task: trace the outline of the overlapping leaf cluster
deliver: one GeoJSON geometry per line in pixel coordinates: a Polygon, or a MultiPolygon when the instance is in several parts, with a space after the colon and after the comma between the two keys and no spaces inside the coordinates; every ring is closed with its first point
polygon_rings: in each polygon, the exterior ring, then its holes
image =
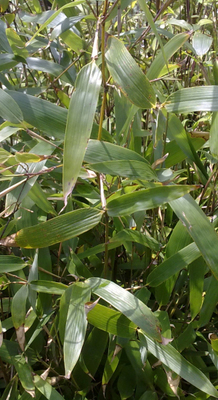
{"type": "Polygon", "coordinates": [[[0,337],[1,399],[22,400],[35,399],[127,399],[146,400],[176,397],[182,399],[200,399],[217,398],[217,350],[218,253],[217,220],[217,145],[218,79],[216,23],[217,10],[214,4],[174,2],[115,1],[93,2],[88,0],[16,1],[1,0],[0,5],[0,142],[1,249],[0,260],[1,310],[0,337]]]}

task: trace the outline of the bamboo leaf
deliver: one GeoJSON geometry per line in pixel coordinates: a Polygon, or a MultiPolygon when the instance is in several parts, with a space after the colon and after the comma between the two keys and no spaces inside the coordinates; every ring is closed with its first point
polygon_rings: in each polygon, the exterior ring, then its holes
{"type": "Polygon", "coordinates": [[[22,112],[17,103],[11,97],[8,93],[1,89],[0,90],[0,116],[4,118],[6,120],[12,123],[17,124],[23,121],[23,117],[22,112]]]}
{"type": "Polygon", "coordinates": [[[176,214],[188,231],[190,235],[195,242],[199,249],[207,264],[216,278],[218,280],[218,237],[212,225],[209,221],[206,216],[201,209],[190,195],[187,195],[179,199],[171,201],[170,205],[176,214]],[[205,232],[207,233],[205,236],[205,232]]]}
{"type": "Polygon", "coordinates": [[[218,301],[218,283],[217,279],[213,276],[210,276],[206,281],[206,295],[205,295],[203,304],[199,314],[199,318],[198,325],[200,327],[205,326],[209,322],[211,318],[215,308],[218,301]]]}
{"type": "Polygon", "coordinates": [[[124,315],[120,312],[116,311],[112,309],[99,304],[97,304],[92,310],[88,312],[87,316],[88,322],[99,329],[103,330],[114,335],[119,336],[125,338],[133,338],[136,333],[137,325],[132,322],[124,315]]]}
{"type": "Polygon", "coordinates": [[[94,62],[92,62],[81,69],[75,84],[76,88],[72,96],[68,113],[68,114],[64,145],[63,172],[63,189],[65,205],[67,204],[67,197],[72,191],[76,183],[84,157],[88,140],[90,136],[97,103],[101,84],[101,72],[94,62]]]}
{"type": "Polygon", "coordinates": [[[17,271],[22,269],[27,265],[25,261],[22,258],[11,255],[0,255],[0,273],[3,274],[8,272],[12,272],[17,271]]]}
{"type": "Polygon", "coordinates": [[[132,179],[149,180],[158,180],[157,176],[152,168],[148,163],[136,161],[136,160],[132,161],[128,160],[117,160],[115,161],[107,161],[100,163],[95,163],[91,164],[91,167],[94,171],[115,176],[120,175],[118,176],[128,177],[132,179]]]}
{"type": "Polygon", "coordinates": [[[19,356],[15,356],[13,359],[13,364],[15,367],[19,377],[21,383],[26,392],[30,394],[31,397],[35,397],[35,386],[33,382],[33,378],[32,371],[29,365],[26,361],[24,357],[25,356],[20,355],[19,356]]]}
{"type": "Polygon", "coordinates": [[[162,42],[162,41],[158,33],[155,23],[154,23],[152,15],[148,6],[146,2],[142,0],[138,0],[138,2],[140,6],[144,12],[149,25],[151,25],[150,26],[160,45],[163,59],[164,59],[166,66],[167,64],[167,60],[162,42]]]}
{"type": "Polygon", "coordinates": [[[49,383],[37,375],[35,375],[33,379],[34,381],[35,386],[42,395],[48,400],[64,400],[64,399],[49,383]]]}
{"type": "Polygon", "coordinates": [[[64,10],[70,8],[75,7],[78,5],[82,4],[85,1],[83,0],[77,0],[72,3],[68,3],[61,7],[48,18],[35,33],[31,38],[29,42],[25,45],[27,46],[31,43],[40,32],[44,29],[64,10]]]}
{"type": "Polygon", "coordinates": [[[16,293],[13,298],[12,301],[11,311],[13,324],[16,330],[17,339],[19,344],[22,351],[24,351],[25,345],[25,337],[24,326],[26,314],[26,303],[28,295],[28,287],[27,285],[23,285],[16,293]]]}
{"type": "Polygon", "coordinates": [[[31,289],[40,293],[45,293],[52,294],[61,295],[66,291],[67,287],[67,286],[59,282],[50,281],[42,280],[43,281],[37,280],[39,281],[31,281],[30,285],[31,289]]]}
{"type": "Polygon", "coordinates": [[[202,391],[214,397],[218,397],[218,392],[209,380],[198,368],[191,364],[174,348],[169,344],[165,346],[153,341],[153,340],[142,332],[139,332],[140,341],[146,345],[147,343],[148,350],[164,364],[188,382],[202,391]]]}
{"type": "Polygon", "coordinates": [[[85,282],[91,286],[93,292],[109,303],[128,318],[134,323],[150,335],[156,341],[161,341],[160,328],[159,322],[150,309],[141,301],[130,293],[114,283],[104,279],[98,278],[90,278],[85,282]]]}
{"type": "Polygon", "coordinates": [[[23,114],[24,121],[40,130],[45,134],[63,140],[66,125],[67,115],[67,110],[52,103],[48,101],[26,94],[16,91],[6,91],[11,97],[19,106],[23,114]]]}
{"type": "MultiPolygon", "coordinates": [[[[36,163],[34,162],[25,164],[21,163],[16,170],[16,174],[21,174],[21,177],[15,177],[10,181],[10,186],[16,188],[12,191],[7,194],[5,206],[6,210],[5,216],[9,216],[14,210],[16,204],[20,203],[25,197],[33,186],[36,181],[38,177],[37,172],[38,174],[42,170],[46,163],[46,156],[45,159],[41,161],[36,163]],[[23,180],[23,174],[26,174],[27,170],[29,174],[34,174],[34,176],[29,179],[25,179],[22,189],[19,186],[23,180]],[[19,187],[14,186],[16,185],[19,187]]],[[[36,154],[40,154],[49,155],[54,151],[54,147],[48,143],[41,142],[32,148],[32,152],[36,154]]]]}
{"type": "Polygon", "coordinates": [[[125,96],[127,96],[130,101],[138,107],[146,109],[150,108],[155,105],[155,95],[153,90],[148,80],[134,60],[122,42],[114,37],[110,37],[108,40],[108,49],[105,55],[106,60],[109,71],[112,76],[114,81],[121,90],[125,96]]]}
{"type": "Polygon", "coordinates": [[[111,216],[120,216],[129,215],[138,211],[155,208],[176,198],[183,196],[188,192],[194,189],[196,187],[183,185],[171,186],[162,186],[138,191],[128,194],[122,195],[118,198],[107,202],[107,206],[108,214],[111,216]]]}
{"type": "MultiPolygon", "coordinates": [[[[187,33],[176,34],[172,39],[170,39],[164,47],[164,52],[167,60],[169,60],[176,51],[187,41],[191,34],[187,33]]],[[[163,68],[164,68],[165,62],[162,52],[160,51],[156,56],[150,67],[147,72],[146,75],[149,80],[152,80],[158,78],[163,68]]]]}
{"type": "Polygon", "coordinates": [[[146,163],[148,166],[148,161],[143,157],[134,151],[114,144],[102,141],[94,140],[89,140],[84,159],[86,162],[91,164],[96,163],[109,161],[116,160],[124,160],[128,161],[131,160],[140,161],[146,163]]]}
{"type": "Polygon", "coordinates": [[[25,323],[26,309],[26,302],[28,294],[28,287],[27,285],[23,285],[16,293],[13,298],[12,301],[12,305],[11,309],[13,325],[14,325],[15,329],[17,329],[25,323]]]}
{"type": "Polygon", "coordinates": [[[25,42],[23,42],[21,38],[14,29],[10,28],[7,28],[6,30],[6,34],[7,38],[12,50],[15,55],[18,55],[24,58],[28,57],[28,52],[26,48],[25,47],[25,42]]]}
{"type": "Polygon", "coordinates": [[[195,51],[198,56],[202,56],[206,54],[209,50],[212,44],[213,40],[210,36],[206,35],[201,32],[195,32],[195,33],[192,39],[192,45],[195,51]]]}
{"type": "Polygon", "coordinates": [[[189,113],[195,111],[218,111],[218,85],[212,85],[210,86],[197,86],[189,88],[181,89],[169,96],[166,102],[164,105],[168,112],[189,113]]]}
{"type": "Polygon", "coordinates": [[[4,71],[5,69],[9,69],[15,67],[18,63],[18,62],[15,58],[14,54],[8,53],[2,53],[4,54],[0,54],[0,71],[4,71]]]}
{"type": "Polygon", "coordinates": [[[41,248],[53,245],[77,236],[91,229],[100,222],[103,212],[94,208],[89,208],[85,209],[79,209],[62,215],[49,220],[43,223],[22,229],[15,234],[0,240],[1,244],[8,246],[18,246],[24,248],[41,248]]]}
{"type": "Polygon", "coordinates": [[[210,149],[213,156],[214,157],[217,159],[218,159],[218,137],[217,133],[218,129],[218,112],[214,112],[212,118],[211,126],[210,131],[210,140],[209,138],[210,149]]]}
{"type": "Polygon", "coordinates": [[[153,287],[155,287],[159,285],[184,268],[195,260],[199,258],[201,254],[198,248],[195,243],[191,243],[191,244],[185,247],[164,261],[153,270],[149,275],[147,279],[147,284],[153,287]]]}
{"type": "Polygon", "coordinates": [[[89,285],[82,283],[75,283],[72,288],[71,295],[67,315],[65,328],[64,343],[63,349],[64,351],[65,377],[69,379],[72,371],[80,355],[84,341],[86,332],[87,324],[85,309],[85,303],[90,300],[91,291],[89,285]]]}
{"type": "Polygon", "coordinates": [[[190,302],[190,309],[192,321],[194,319],[199,312],[202,306],[203,294],[204,280],[204,276],[207,268],[206,267],[204,259],[201,257],[202,258],[191,263],[189,267],[189,280],[190,302]]]}

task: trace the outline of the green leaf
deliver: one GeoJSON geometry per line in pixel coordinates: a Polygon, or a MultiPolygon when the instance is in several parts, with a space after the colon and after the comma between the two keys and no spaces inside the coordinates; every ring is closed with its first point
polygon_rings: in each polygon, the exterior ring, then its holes
{"type": "Polygon", "coordinates": [[[45,134],[53,137],[61,139],[63,142],[66,124],[67,116],[67,110],[52,103],[48,101],[29,95],[16,91],[6,91],[11,97],[19,106],[23,114],[24,121],[40,130],[45,134]]]}
{"type": "Polygon", "coordinates": [[[23,42],[21,38],[14,29],[10,28],[7,28],[6,31],[6,35],[9,43],[14,54],[20,56],[24,58],[28,57],[28,52],[25,47],[25,42],[23,42]]]}
{"type": "Polygon", "coordinates": [[[177,143],[186,156],[194,163],[195,163],[201,172],[203,176],[202,180],[204,179],[206,184],[206,182],[208,178],[207,173],[200,159],[195,150],[191,140],[189,136],[185,130],[180,120],[176,115],[172,114],[169,118],[168,122],[167,131],[167,136],[171,139],[169,140],[173,140],[175,139],[177,143]]]}
{"type": "Polygon", "coordinates": [[[195,260],[199,258],[201,254],[198,248],[195,243],[192,243],[187,246],[170,257],[168,258],[155,268],[148,276],[147,280],[147,284],[153,287],[155,287],[159,285],[181,270],[182,269],[187,267],[191,263],[195,260]]]}
{"type": "Polygon", "coordinates": [[[189,113],[195,111],[218,111],[218,85],[212,85],[210,86],[197,86],[189,88],[181,89],[169,96],[166,102],[164,105],[168,112],[189,113]]]}
{"type": "Polygon", "coordinates": [[[81,54],[81,50],[85,47],[85,43],[84,40],[72,31],[71,30],[67,30],[67,31],[62,33],[61,36],[60,36],[64,43],[75,52],[78,54],[81,54]]]}
{"type": "Polygon", "coordinates": [[[165,346],[153,341],[153,340],[142,332],[139,332],[140,341],[146,345],[147,345],[149,351],[156,357],[164,364],[188,382],[202,391],[214,397],[218,397],[218,392],[209,380],[198,368],[191,364],[174,348],[169,344],[165,346]]]}
{"type": "Polygon", "coordinates": [[[15,234],[6,238],[0,240],[3,245],[17,246],[24,248],[41,248],[53,245],[77,236],[91,229],[100,222],[103,212],[94,208],[88,208],[84,209],[79,209],[62,215],[49,220],[43,223],[22,229],[15,234]]]}
{"type": "Polygon", "coordinates": [[[100,163],[95,163],[91,164],[91,167],[94,171],[115,176],[120,175],[118,176],[128,177],[132,179],[148,180],[158,180],[158,179],[154,171],[148,163],[137,161],[118,160],[114,161],[107,161],[100,163]]]}
{"type": "Polygon", "coordinates": [[[155,105],[155,95],[153,90],[148,80],[132,57],[122,42],[114,37],[110,37],[108,40],[108,49],[105,55],[106,60],[109,71],[112,76],[115,83],[121,90],[125,96],[127,96],[130,101],[138,107],[146,109],[150,108],[155,105]]]}
{"type": "Polygon", "coordinates": [[[11,312],[12,316],[13,326],[14,324],[15,329],[17,329],[25,323],[26,309],[26,302],[28,294],[28,286],[26,285],[22,285],[20,289],[17,291],[12,300],[11,312]]]}
{"type": "Polygon", "coordinates": [[[56,211],[54,209],[51,204],[47,199],[46,195],[43,190],[42,190],[40,185],[36,182],[35,183],[29,192],[28,195],[34,202],[36,205],[48,214],[55,215],[57,215],[56,211]]]}
{"type": "Polygon", "coordinates": [[[15,54],[11,54],[3,53],[4,54],[0,54],[0,71],[5,71],[3,70],[9,69],[15,67],[18,63],[19,62],[15,60],[14,55],[15,54]]]}
{"type": "Polygon", "coordinates": [[[94,140],[89,140],[84,159],[86,162],[91,164],[95,163],[106,162],[112,160],[140,161],[148,164],[147,160],[137,153],[131,150],[114,144],[102,141],[94,140]]]}
{"type": "Polygon", "coordinates": [[[0,116],[4,118],[6,120],[12,123],[17,124],[23,121],[23,117],[22,112],[17,103],[13,100],[9,94],[4,91],[5,90],[0,89],[0,116]]]}
{"type": "Polygon", "coordinates": [[[75,283],[72,288],[71,293],[67,315],[65,328],[64,343],[63,347],[64,353],[65,377],[69,379],[72,371],[80,355],[85,338],[87,325],[87,322],[85,310],[85,303],[90,300],[91,292],[90,287],[84,283],[75,283]]]}
{"type": "Polygon", "coordinates": [[[67,197],[72,191],[76,183],[84,157],[86,150],[87,142],[90,136],[101,84],[101,72],[94,62],[91,63],[82,68],[76,79],[76,88],[71,98],[67,121],[64,145],[63,170],[63,189],[65,206],[67,202],[67,197]]]}
{"type": "Polygon", "coordinates": [[[210,137],[209,142],[210,146],[210,150],[214,158],[218,159],[218,137],[217,133],[218,129],[218,112],[214,112],[212,118],[211,126],[210,131],[210,137]]]}
{"type": "Polygon", "coordinates": [[[179,185],[173,186],[166,186],[162,185],[154,188],[137,191],[133,193],[121,195],[119,198],[109,201],[108,200],[107,207],[108,213],[111,217],[129,215],[138,211],[155,208],[176,198],[183,196],[188,192],[194,189],[194,186],[179,185]]]}
{"type": "Polygon", "coordinates": [[[85,1],[83,0],[77,0],[72,3],[68,3],[61,7],[56,11],[47,19],[46,20],[41,26],[35,33],[31,38],[29,42],[26,44],[28,45],[32,42],[39,33],[44,29],[64,10],[68,8],[76,7],[76,6],[81,4],[85,1]]]}
{"type": "Polygon", "coordinates": [[[161,341],[160,328],[159,322],[152,312],[144,303],[134,296],[129,292],[125,290],[113,282],[104,279],[98,278],[90,278],[85,282],[91,286],[93,292],[109,303],[114,307],[121,312],[134,323],[150,335],[154,340],[161,341]]]}
{"type": "Polygon", "coordinates": [[[42,395],[48,400],[64,400],[64,399],[49,383],[37,375],[34,375],[34,378],[33,378],[35,386],[42,395]]]}
{"type": "Polygon", "coordinates": [[[179,199],[171,201],[170,205],[176,214],[188,231],[190,235],[195,242],[199,249],[207,264],[216,278],[218,280],[218,237],[212,225],[209,221],[206,216],[201,209],[190,195],[187,195],[179,199]]]}
{"type": "MultiPolygon", "coordinates": [[[[43,168],[47,162],[46,158],[38,163],[34,162],[25,164],[25,165],[21,163],[16,170],[16,174],[21,174],[21,177],[15,177],[11,180],[10,185],[12,187],[22,181],[23,181],[23,175],[28,171],[29,174],[34,174],[34,176],[24,182],[22,188],[18,187],[11,191],[7,194],[6,201],[5,205],[6,211],[5,215],[8,216],[14,211],[15,205],[19,203],[23,200],[35,183],[38,177],[37,173],[43,170],[43,168]]],[[[48,143],[41,142],[32,148],[32,152],[36,154],[40,154],[49,155],[54,151],[54,147],[48,143]]]]}
{"type": "Polygon", "coordinates": [[[27,265],[25,261],[22,258],[11,255],[0,255],[0,273],[3,274],[8,272],[12,272],[17,271],[22,269],[27,265]]]}
{"type": "Polygon", "coordinates": [[[210,276],[206,281],[207,286],[206,287],[206,294],[204,297],[204,301],[202,307],[200,311],[198,325],[200,327],[207,325],[211,318],[214,312],[214,310],[218,301],[218,283],[217,279],[213,276],[210,276]]]}
{"type": "Polygon", "coordinates": [[[35,386],[33,382],[33,378],[32,371],[29,365],[26,361],[24,356],[22,356],[18,355],[20,356],[15,356],[13,359],[13,363],[15,367],[19,377],[19,379],[24,389],[33,397],[34,397],[35,393],[35,386]]]}
{"type": "Polygon", "coordinates": [[[57,76],[61,74],[64,70],[64,69],[65,68],[60,65],[51,61],[46,60],[34,57],[27,57],[26,61],[28,66],[30,69],[44,72],[57,76]]]}
{"type": "Polygon", "coordinates": [[[195,33],[192,39],[192,45],[195,51],[198,56],[202,56],[206,54],[209,50],[212,44],[213,40],[211,37],[200,32],[195,32],[195,33]]]}
{"type": "MultiPolygon", "coordinates": [[[[172,39],[170,39],[164,47],[164,52],[167,60],[169,60],[176,51],[187,41],[191,34],[187,33],[176,34],[172,39]]],[[[164,68],[165,62],[162,52],[161,51],[155,56],[154,60],[151,65],[146,74],[147,78],[151,80],[158,78],[163,68],[164,68]]]]}
{"type": "Polygon", "coordinates": [[[89,323],[97,328],[117,336],[125,338],[130,338],[134,337],[136,333],[137,325],[132,322],[124,315],[120,312],[104,306],[97,303],[94,308],[88,312],[87,317],[89,323]]]}
{"type": "Polygon", "coordinates": [[[206,267],[204,259],[201,256],[201,259],[193,262],[192,263],[189,267],[189,280],[190,302],[190,309],[192,321],[194,319],[199,312],[202,306],[203,298],[204,276],[206,271],[206,267]]]}
{"type": "Polygon", "coordinates": [[[135,389],[136,383],[136,379],[134,371],[131,365],[125,365],[121,370],[118,377],[117,387],[120,395],[121,400],[124,400],[132,396],[135,389]]]}
{"type": "Polygon", "coordinates": [[[151,13],[149,7],[146,2],[142,0],[138,0],[138,2],[140,6],[144,12],[147,20],[154,34],[160,45],[163,59],[164,59],[166,66],[167,64],[167,60],[162,42],[162,41],[159,35],[151,13]]]}
{"type": "Polygon", "coordinates": [[[65,285],[59,282],[50,281],[42,280],[43,281],[37,280],[39,281],[31,281],[30,286],[32,290],[43,293],[55,294],[56,295],[61,295],[65,292],[68,287],[65,285]]]}

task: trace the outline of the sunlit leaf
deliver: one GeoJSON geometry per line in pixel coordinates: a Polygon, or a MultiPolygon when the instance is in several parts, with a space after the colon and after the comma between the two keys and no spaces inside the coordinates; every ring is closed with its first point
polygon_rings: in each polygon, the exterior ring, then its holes
{"type": "Polygon", "coordinates": [[[81,209],[73,211],[51,219],[43,223],[20,230],[15,234],[9,237],[7,237],[1,240],[2,245],[17,246],[24,248],[41,248],[53,245],[53,244],[58,243],[79,235],[91,229],[100,222],[103,212],[100,210],[92,208],[85,209],[81,209]]]}
{"type": "Polygon", "coordinates": [[[195,188],[192,186],[179,185],[175,186],[161,186],[159,187],[137,191],[133,193],[123,195],[116,199],[107,202],[107,206],[108,214],[111,216],[118,216],[129,215],[138,211],[143,210],[155,208],[176,198],[183,196],[188,192],[195,188]]]}
{"type": "Polygon", "coordinates": [[[148,80],[134,60],[122,42],[114,37],[110,37],[108,40],[108,49],[105,55],[108,68],[111,74],[116,85],[120,88],[124,95],[126,95],[130,101],[138,107],[146,109],[152,107],[155,103],[155,96],[152,88],[148,80]]]}
{"type": "Polygon", "coordinates": [[[68,196],[74,187],[81,168],[85,153],[88,140],[90,136],[97,103],[101,84],[101,72],[93,61],[82,69],[79,74],[76,81],[76,88],[72,96],[69,109],[66,130],[64,145],[63,186],[64,200],[66,205],[68,196]]]}
{"type": "Polygon", "coordinates": [[[213,41],[213,40],[210,36],[206,35],[201,32],[196,32],[193,37],[192,40],[192,45],[195,51],[198,56],[202,56],[206,54],[209,50],[213,41]]]}
{"type": "Polygon", "coordinates": [[[218,278],[218,237],[212,225],[207,218],[201,209],[190,195],[187,195],[179,199],[171,201],[170,204],[172,208],[188,231],[190,235],[195,242],[198,247],[208,266],[211,270],[217,280],[218,278]],[[207,233],[205,236],[205,232],[207,233]]]}
{"type": "Polygon", "coordinates": [[[168,112],[189,113],[195,111],[218,111],[218,85],[210,86],[197,86],[189,88],[182,89],[175,92],[169,96],[166,103],[164,104],[168,112]]]}
{"type": "Polygon", "coordinates": [[[90,278],[86,281],[90,286],[94,293],[109,303],[119,311],[121,312],[134,323],[142,328],[146,332],[151,335],[154,340],[161,341],[160,328],[159,322],[150,309],[141,301],[130,293],[114,283],[104,279],[98,278],[90,278]]]}

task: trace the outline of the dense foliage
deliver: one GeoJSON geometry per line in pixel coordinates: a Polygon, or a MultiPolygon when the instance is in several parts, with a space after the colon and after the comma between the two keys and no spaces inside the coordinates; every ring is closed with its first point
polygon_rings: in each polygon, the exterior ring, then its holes
{"type": "Polygon", "coordinates": [[[0,257],[1,309],[0,338],[0,392],[2,400],[49,399],[53,400],[118,399],[152,400],[173,398],[190,399],[218,398],[218,325],[216,305],[218,300],[218,262],[217,211],[218,109],[217,10],[215,1],[137,1],[52,0],[0,0],[0,195],[1,199],[0,232],[1,253],[0,257]]]}

